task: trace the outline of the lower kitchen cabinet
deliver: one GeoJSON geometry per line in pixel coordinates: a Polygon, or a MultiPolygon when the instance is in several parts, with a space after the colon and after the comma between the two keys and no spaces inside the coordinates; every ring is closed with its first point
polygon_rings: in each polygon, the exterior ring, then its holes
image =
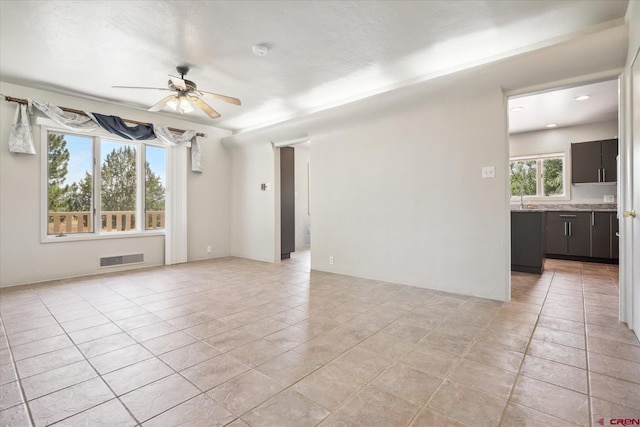
{"type": "Polygon", "coordinates": [[[612,259],[619,259],[619,239],[616,234],[618,231],[618,221],[616,212],[593,212],[591,220],[591,257],[595,258],[612,259]]]}
{"type": "Polygon", "coordinates": [[[590,226],[591,212],[562,211],[560,212],[547,212],[546,231],[546,253],[552,255],[563,255],[589,257],[590,253],[591,233],[590,226]]]}
{"type": "Polygon", "coordinates": [[[544,260],[545,212],[511,211],[511,270],[515,271],[540,274],[543,272],[544,260]]]}

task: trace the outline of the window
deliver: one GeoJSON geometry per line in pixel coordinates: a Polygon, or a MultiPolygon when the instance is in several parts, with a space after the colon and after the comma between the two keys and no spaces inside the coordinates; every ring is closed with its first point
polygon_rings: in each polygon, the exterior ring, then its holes
{"type": "Polygon", "coordinates": [[[47,158],[46,167],[46,235],[61,237],[71,235],[110,235],[164,229],[166,153],[164,147],[133,141],[127,141],[105,137],[74,134],[46,129],[47,158]]]}
{"type": "Polygon", "coordinates": [[[510,162],[510,182],[511,196],[515,198],[564,198],[568,197],[565,187],[566,175],[566,170],[564,162],[565,157],[564,153],[553,154],[512,158],[510,162]]]}

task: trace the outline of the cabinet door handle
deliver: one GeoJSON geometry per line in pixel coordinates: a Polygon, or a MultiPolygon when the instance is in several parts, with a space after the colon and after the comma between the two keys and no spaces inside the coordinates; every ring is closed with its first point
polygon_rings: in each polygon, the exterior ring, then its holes
{"type": "Polygon", "coordinates": [[[562,215],[558,215],[562,218],[575,218],[578,216],[575,214],[560,214],[562,215]]]}
{"type": "Polygon", "coordinates": [[[595,226],[595,213],[593,210],[591,215],[592,223],[592,227],[595,226]]]}
{"type": "Polygon", "coordinates": [[[572,236],[572,224],[570,221],[568,224],[569,236],[572,236]]]}
{"type": "Polygon", "coordinates": [[[602,182],[606,182],[606,169],[602,168],[602,182]]]}
{"type": "Polygon", "coordinates": [[[601,179],[601,170],[602,169],[598,168],[598,181],[596,182],[602,182],[601,179]]]}
{"type": "Polygon", "coordinates": [[[566,221],[564,224],[564,235],[567,236],[568,234],[568,224],[566,221]]]}

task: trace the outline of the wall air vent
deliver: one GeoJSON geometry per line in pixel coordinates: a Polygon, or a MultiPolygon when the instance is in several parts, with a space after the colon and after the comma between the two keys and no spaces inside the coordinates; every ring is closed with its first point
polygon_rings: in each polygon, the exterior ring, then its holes
{"type": "Polygon", "coordinates": [[[137,254],[131,254],[114,256],[102,257],[100,258],[99,263],[100,268],[114,267],[116,266],[134,264],[139,264],[144,263],[144,253],[139,253],[137,254]]]}

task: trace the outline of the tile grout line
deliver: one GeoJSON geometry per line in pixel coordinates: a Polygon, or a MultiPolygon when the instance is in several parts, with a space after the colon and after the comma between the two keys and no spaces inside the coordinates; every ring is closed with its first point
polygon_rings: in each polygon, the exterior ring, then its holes
{"type": "Polygon", "coordinates": [[[526,346],[524,350],[524,354],[522,360],[519,365],[513,385],[507,398],[506,403],[499,421],[497,426],[502,426],[504,422],[504,418],[506,414],[507,409],[510,403],[519,403],[512,401],[513,394],[520,378],[523,376],[521,372],[531,343],[534,335],[537,329],[540,318],[545,305],[555,277],[556,273],[556,269],[554,266],[553,272],[546,291],[544,299],[540,307],[540,310],[537,315],[536,321],[530,335],[526,346]]]}
{"type": "Polygon", "coordinates": [[[589,361],[589,355],[588,351],[589,347],[587,329],[587,317],[585,296],[584,279],[584,270],[583,265],[584,264],[580,263],[580,273],[581,285],[582,297],[583,319],[583,334],[585,342],[585,362],[587,378],[587,397],[589,422],[589,426],[593,426],[592,400],[591,383],[591,373],[589,361]]]}
{"type": "MultiPolygon", "coordinates": [[[[24,391],[20,374],[17,368],[17,366],[13,352],[12,347],[9,341],[9,336],[4,325],[4,322],[0,322],[0,325],[2,328],[7,345],[10,358],[10,363],[11,363],[16,375],[16,380],[20,393],[23,402],[28,416],[29,421],[31,426],[35,426],[34,418],[27,400],[26,395],[24,391]]],[[[15,405],[11,407],[19,406],[15,405]]]]}

